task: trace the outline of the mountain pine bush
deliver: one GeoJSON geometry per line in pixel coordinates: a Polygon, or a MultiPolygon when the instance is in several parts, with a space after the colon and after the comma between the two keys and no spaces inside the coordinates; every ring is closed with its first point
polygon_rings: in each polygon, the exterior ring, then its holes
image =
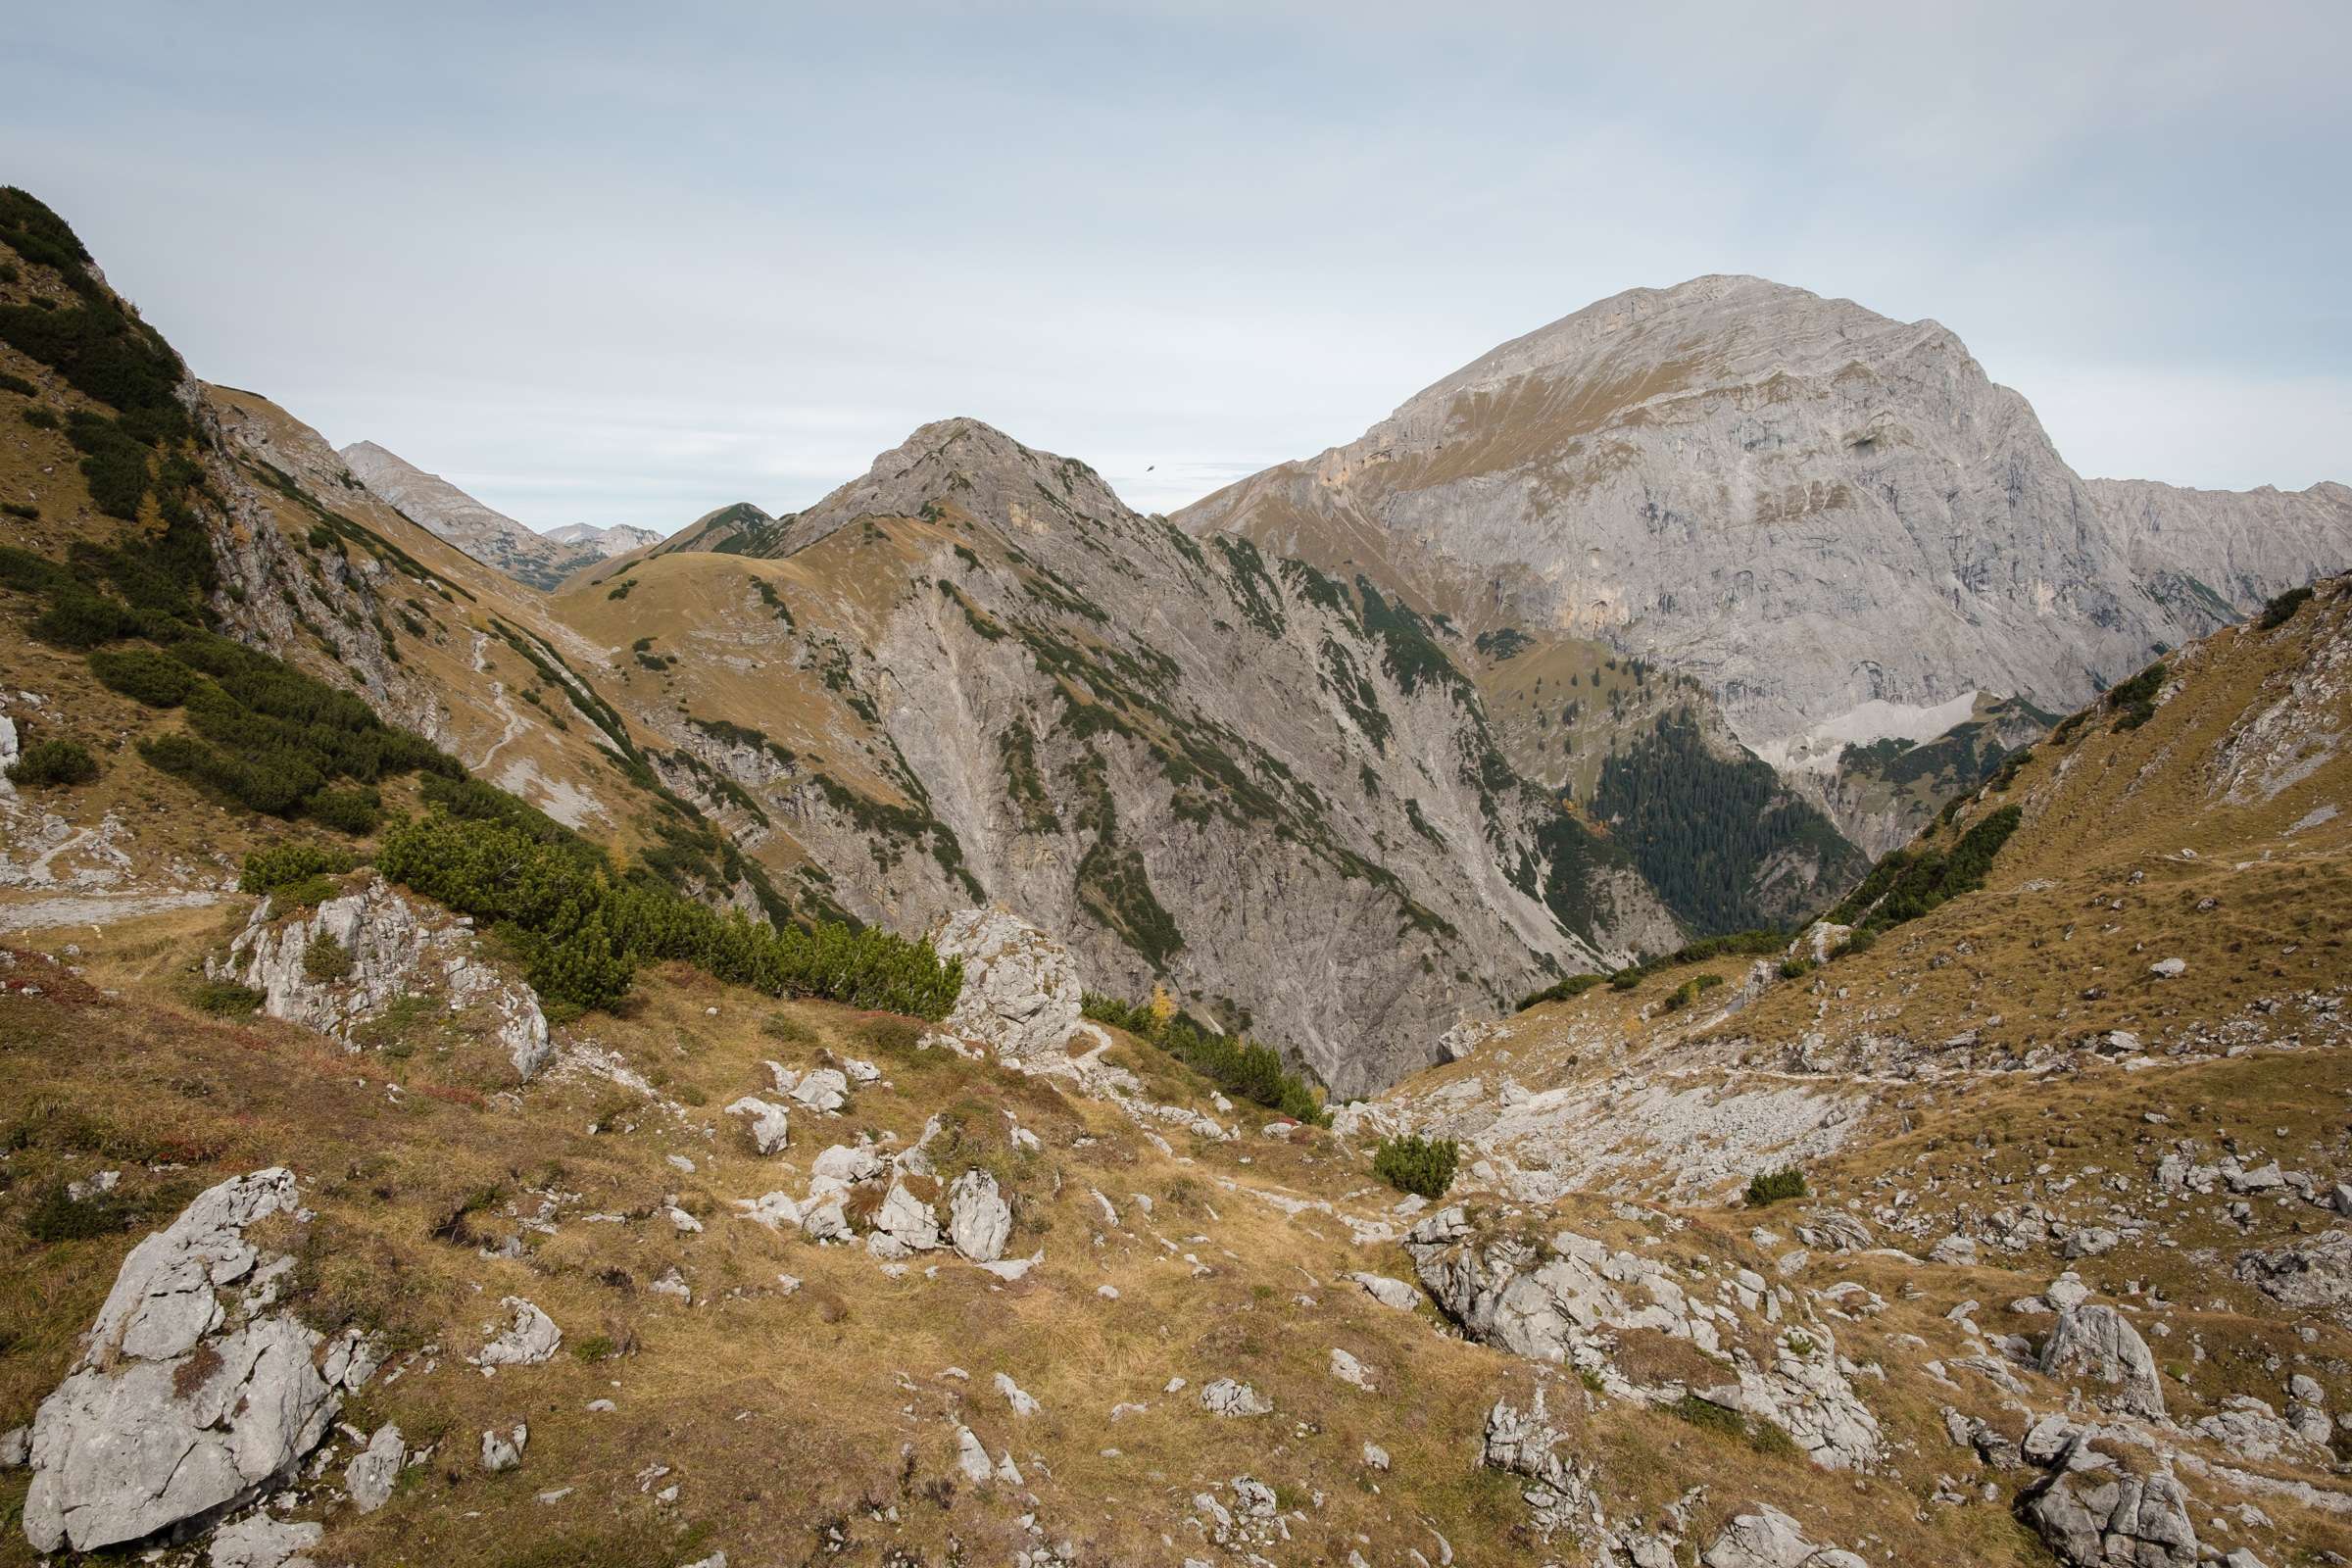
{"type": "Polygon", "coordinates": [[[1792,1166],[1778,1171],[1758,1172],[1753,1175],[1746,1191],[1746,1201],[1750,1206],[1763,1207],[1779,1201],[1805,1198],[1808,1194],[1807,1181],[1801,1169],[1792,1166]]]}
{"type": "Polygon", "coordinates": [[[7,769],[10,782],[28,787],[79,785],[95,781],[100,770],[96,760],[83,744],[70,739],[53,739],[32,744],[24,749],[18,761],[7,769]]]}
{"type": "Polygon", "coordinates": [[[1123,1029],[1146,1040],[1200,1073],[1225,1092],[1274,1109],[1293,1120],[1306,1125],[1329,1126],[1331,1117],[1304,1079],[1284,1069],[1280,1052],[1238,1035],[1227,1035],[1206,1030],[1168,1004],[1164,994],[1156,992],[1152,1004],[1134,1005],[1112,998],[1088,993],[1082,1004],[1086,1017],[1123,1029]]]}
{"type": "Polygon", "coordinates": [[[1376,1151],[1373,1164],[1374,1174],[1397,1190],[1432,1200],[1441,1199],[1449,1188],[1457,1169],[1459,1154],[1457,1142],[1446,1139],[1429,1140],[1417,1135],[1383,1140],[1376,1151]]]}
{"type": "Polygon", "coordinates": [[[823,997],[855,1006],[936,1019],[947,1014],[961,987],[961,963],[941,961],[928,944],[832,922],[780,928],[697,903],[644,877],[622,876],[601,851],[523,804],[475,780],[433,793],[438,804],[422,817],[396,822],[381,838],[375,863],[385,876],[479,920],[509,928],[534,987],[551,1000],[582,1008],[609,1006],[624,994],[638,962],[682,959],[725,981],[779,995],[823,997]]]}

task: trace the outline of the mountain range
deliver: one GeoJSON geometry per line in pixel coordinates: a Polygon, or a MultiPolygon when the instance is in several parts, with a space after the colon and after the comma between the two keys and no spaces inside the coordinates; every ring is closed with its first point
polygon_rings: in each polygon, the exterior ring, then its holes
{"type": "Polygon", "coordinates": [[[1812,1568],[1952,1561],[2019,1568],[2248,1568],[2352,1557],[2352,572],[2298,576],[2341,544],[2341,486],[2235,497],[2075,478],[1944,335],[1751,281],[1715,279],[1585,312],[1409,404],[1362,446],[1272,470],[1168,519],[1128,509],[1094,470],[965,417],[930,423],[806,511],[730,506],[620,554],[539,537],[378,448],[341,452],[266,397],[201,382],[46,206],[6,189],[0,217],[0,1566],[132,1555],[171,1568],[461,1563],[662,1568],[1562,1563],[1812,1568]]]}
{"type": "Polygon", "coordinates": [[[1062,933],[1105,990],[1135,999],[1162,986],[1219,1026],[1262,1034],[1341,1095],[1366,1092],[1443,1054],[1449,1030],[1563,975],[1817,911],[2053,718],[2171,647],[2352,556],[2352,491],[2221,494],[2081,480],[2062,465],[2023,398],[1990,382],[1950,332],[1749,278],[1715,277],[1608,299],[1498,349],[1413,398],[1357,442],[1244,480],[1166,519],[1135,514],[1090,468],[962,417],[928,425],[809,509],[778,515],[743,502],[631,551],[624,536],[541,536],[371,442],[339,451],[256,395],[200,388],[227,461],[212,477],[237,513],[279,516],[238,544],[244,634],[319,666],[507,789],[656,864],[694,894],[776,920],[839,917],[915,932],[962,905],[999,900],[1062,933]],[[377,564],[450,544],[497,573],[430,566],[465,594],[421,595],[315,552],[355,529],[377,564]]]}

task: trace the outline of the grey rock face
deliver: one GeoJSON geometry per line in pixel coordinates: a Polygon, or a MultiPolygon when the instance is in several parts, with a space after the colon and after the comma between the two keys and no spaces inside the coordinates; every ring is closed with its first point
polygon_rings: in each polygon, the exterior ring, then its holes
{"type": "MultiPolygon", "coordinates": [[[[755,650],[763,665],[815,673],[857,703],[829,714],[823,769],[753,747],[724,748],[664,706],[633,715],[727,777],[833,874],[828,889],[854,915],[919,930],[979,903],[997,900],[1067,946],[1094,990],[1140,1001],[1159,979],[1181,998],[1229,999],[1270,1039],[1295,1049],[1340,1096],[1365,1093],[1435,1057],[1435,1041],[1466,1009],[1497,1008],[1559,974],[1681,945],[1680,930],[1614,842],[1564,814],[1553,795],[1512,768],[1454,657],[1471,658],[1467,639],[1361,601],[1352,582],[1269,558],[1240,538],[1200,544],[1165,521],[1130,512],[1085,465],[1029,449],[970,419],[926,425],[864,475],[788,522],[762,554],[816,562],[824,582],[864,567],[866,522],[906,517],[873,571],[912,575],[893,600],[810,584],[786,628],[746,584],[740,617],[702,633],[712,658],[755,650]],[[845,804],[851,785],[877,804],[917,803],[918,837],[878,835],[872,813],[845,804]]],[[[786,720],[748,707],[726,717],[770,728],[786,720]]]]}
{"type": "Polygon", "coordinates": [[[1754,1512],[1735,1515],[1698,1558],[1704,1568],[1864,1568],[1865,1559],[1839,1548],[1818,1546],[1806,1539],[1795,1519],[1768,1505],[1759,1505],[1754,1512]]]}
{"type": "Polygon", "coordinates": [[[2268,1251],[2254,1250],[2239,1254],[2235,1270],[2238,1278],[2255,1283],[2267,1295],[2290,1308],[2341,1311],[2352,1304],[2352,1229],[2337,1227],[2310,1240],[2295,1243],[2268,1251]]]}
{"type": "Polygon", "coordinates": [[[2102,1468],[2077,1470],[2068,1464],[2022,1496],[2019,1512],[2069,1568],[2188,1568],[2199,1561],[2198,1543],[2184,1491],[2168,1471],[2142,1477],[2102,1468]]]}
{"type": "Polygon", "coordinates": [[[931,932],[932,945],[942,957],[961,960],[962,989],[942,1028],[950,1033],[987,1045],[1003,1056],[1025,1061],[1061,1049],[1080,1019],[1082,993],[1076,965],[1065,946],[1002,907],[960,910],[944,918],[931,932]]]}
{"type": "Polygon", "coordinates": [[[315,1364],[321,1337],[286,1314],[266,1312],[275,1270],[243,1236],[246,1226],[297,1206],[292,1173],[272,1168],[225,1182],[202,1194],[166,1229],[140,1243],[124,1261],[74,1371],[41,1405],[33,1427],[24,1527],[35,1550],[91,1549],[136,1541],[233,1508],[276,1485],[321,1440],[341,1401],[315,1364]],[[243,1298],[231,1289],[251,1282],[243,1298]]]}
{"type": "Polygon", "coordinates": [[[2278,592],[2345,569],[2352,531],[2352,487],[2327,481],[2295,493],[2265,486],[2246,492],[2209,491],[2141,480],[2094,478],[2083,481],[2092,499],[2125,539],[2132,573],[2192,625],[2201,613],[2214,624],[2247,613],[2278,592]]]}
{"type": "Polygon", "coordinates": [[[2104,1305],[2082,1305],[2061,1313],[2040,1354],[2039,1369],[2046,1375],[2066,1379],[2087,1378],[2109,1386],[2113,1392],[2102,1396],[2114,1409],[2157,1420],[2165,1419],[2165,1401],[2156,1364],[2144,1339],[2116,1308],[2104,1305]]]}
{"type": "Polygon", "coordinates": [[[1001,1194],[996,1178],[987,1171],[976,1167],[957,1177],[950,1189],[951,1236],[956,1251],[972,1261],[991,1262],[1001,1258],[1009,1236],[1013,1215],[1001,1194]]]}
{"type": "Polygon", "coordinates": [[[659,542],[661,535],[655,530],[627,525],[601,527],[588,524],[570,524],[547,530],[541,537],[555,544],[590,550],[600,559],[612,559],[659,542]]]}
{"type": "Polygon", "coordinates": [[[1712,276],[1616,295],[1505,345],[1415,396],[1355,442],[1241,481],[1178,514],[1190,530],[1235,529],[1288,555],[1383,559],[1423,579],[1447,608],[1592,637],[1695,675],[1720,697],[1740,737],[1774,762],[1811,736],[1862,741],[1897,732],[1906,715],[1984,690],[2065,711],[2146,661],[2158,641],[2176,644],[2352,558],[2352,494],[2339,485],[2230,497],[2080,479],[2061,460],[2024,398],[1992,383],[1955,336],[1935,321],[1897,322],[1855,305],[1750,277],[1712,276]]]}
{"type": "Polygon", "coordinates": [[[209,1568],[313,1568],[312,1559],[305,1554],[323,1535],[323,1527],[316,1523],[275,1520],[261,1513],[222,1526],[212,1539],[208,1556],[209,1568]]]}
{"type": "Polygon", "coordinates": [[[389,1500],[407,1452],[402,1433],[396,1425],[387,1422],[372,1434],[366,1448],[347,1465],[345,1472],[346,1489],[359,1512],[366,1514],[379,1509],[389,1500]]]}
{"type": "Polygon", "coordinates": [[[1250,1386],[1229,1378],[1220,1378],[1203,1387],[1200,1396],[1201,1406],[1212,1414],[1227,1417],[1251,1417],[1272,1413],[1274,1404],[1250,1386]]]}
{"type": "Polygon", "coordinates": [[[549,1029],[537,997],[528,985],[472,956],[470,933],[439,906],[410,897],[372,874],[357,891],[322,903],[307,914],[272,922],[272,901],[259,905],[224,963],[208,965],[220,978],[230,978],[265,993],[264,1011],[349,1043],[360,1025],[380,1016],[403,997],[437,990],[455,1006],[481,1008],[497,1020],[496,1037],[518,1075],[528,1080],[553,1056],[549,1029]],[[348,973],[338,976],[315,974],[308,955],[321,941],[334,943],[349,959],[348,973]]]}
{"type": "Polygon", "coordinates": [[[1564,1231],[1541,1250],[1514,1237],[1480,1239],[1458,1205],[1431,1214],[1403,1238],[1423,1284],[1440,1306],[1468,1336],[1539,1361],[1575,1365],[1617,1394],[1667,1399],[1680,1396],[1681,1388],[1646,1390],[1629,1380],[1610,1357],[1620,1332],[1646,1329],[1687,1341],[1708,1354],[1726,1353],[1727,1342],[1718,1323],[1745,1320],[1772,1341],[1772,1354],[1760,1359],[1734,1341],[1727,1346],[1738,1380],[1705,1396],[1781,1427],[1816,1463],[1831,1469],[1867,1469],[1885,1450],[1880,1425],[1838,1364],[1834,1334],[1821,1321],[1806,1322],[1801,1332],[1781,1332],[1781,1298],[1761,1277],[1744,1272],[1726,1283],[1717,1303],[1698,1311],[1668,1265],[1564,1231]]]}
{"type": "Polygon", "coordinates": [[[422,527],[479,561],[539,589],[555,588],[568,572],[612,554],[599,543],[564,542],[538,533],[482,503],[436,474],[424,472],[375,443],[363,441],[341,449],[338,455],[368,489],[422,527]]]}

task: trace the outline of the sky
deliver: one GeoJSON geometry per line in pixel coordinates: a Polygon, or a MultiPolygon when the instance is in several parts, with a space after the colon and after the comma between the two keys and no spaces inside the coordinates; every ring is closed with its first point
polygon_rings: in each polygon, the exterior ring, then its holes
{"type": "Polygon", "coordinates": [[[370,438],[533,526],[632,523],[666,532],[724,503],[804,508],[928,419],[967,414],[1099,468],[1133,506],[1167,511],[1268,465],[1348,441],[1413,393],[1500,342],[1623,289],[1744,271],[1954,328],[1995,379],[2024,391],[2079,471],[2229,488],[2352,479],[2352,5],[2299,4],[1648,5],[1300,3],[498,6],[118,3],[20,9],[0,68],[0,177],[47,200],[205,378],[266,393],[340,445],[370,438]]]}

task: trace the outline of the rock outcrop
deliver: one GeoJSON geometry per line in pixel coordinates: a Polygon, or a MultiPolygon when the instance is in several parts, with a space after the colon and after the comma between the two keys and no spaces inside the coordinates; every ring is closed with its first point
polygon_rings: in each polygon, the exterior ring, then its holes
{"type": "Polygon", "coordinates": [[[1702,1568],[1867,1568],[1867,1560],[1842,1548],[1821,1546],[1806,1539],[1796,1520],[1770,1505],[1760,1505],[1753,1512],[1735,1515],[1698,1557],[1702,1568]]]}
{"type": "Polygon", "coordinates": [[[2079,1306],[2061,1313],[2042,1349],[2038,1367],[2046,1375],[2064,1379],[2089,1379],[2110,1390],[2098,1396],[2115,1410],[2161,1421],[2165,1416],[2164,1395],[2154,1357],[2137,1330],[2114,1307],[2100,1304],[2079,1306]]]}
{"type": "Polygon", "coordinates": [[[475,956],[470,922],[427,901],[416,900],[370,872],[356,890],[278,920],[273,900],[264,900],[232,944],[227,960],[207,965],[217,978],[231,979],[264,993],[267,1014],[309,1027],[357,1048],[358,1030],[405,998],[431,994],[450,1010],[481,1009],[493,1019],[495,1039],[519,1077],[533,1077],[553,1055],[548,1025],[536,995],[527,984],[475,956]]]}
{"type": "Polygon", "coordinates": [[[1670,1266],[1564,1230],[1543,1246],[1514,1235],[1481,1236],[1458,1205],[1422,1219],[1403,1239],[1424,1286],[1442,1310],[1472,1338],[1536,1360],[1576,1366],[1613,1393],[1668,1403],[1690,1393],[1733,1411],[1779,1426],[1818,1463],[1828,1468],[1869,1469],[1884,1452],[1879,1424],[1838,1364],[1834,1334],[1817,1318],[1783,1328],[1791,1294],[1743,1269],[1719,1282],[1712,1303],[1686,1288],[1670,1266]],[[1706,1355],[1727,1357],[1737,1375],[1732,1384],[1694,1389],[1686,1384],[1645,1385],[1621,1370],[1615,1355],[1621,1335],[1643,1330],[1686,1342],[1706,1355]]]}
{"type": "Polygon", "coordinates": [[[2019,1511],[2067,1568],[2190,1568],[2201,1559],[2186,1493],[2167,1469],[2141,1473],[2119,1466],[2113,1459],[2089,1446],[2093,1434],[2078,1433],[2056,1458],[2052,1471],[2020,1496],[2019,1511]]]}
{"type": "Polygon", "coordinates": [[[1002,1057],[1017,1061],[1036,1060],[1063,1048],[1081,1017],[1082,993],[1074,960],[1063,944],[1001,906],[961,910],[945,917],[929,934],[936,953],[962,963],[962,988],[941,1030],[986,1046],[1002,1057]]]}
{"type": "Polygon", "coordinates": [[[291,1258],[266,1256],[244,1235],[248,1226],[298,1207],[294,1176],[274,1167],[229,1180],[203,1193],[165,1230],[143,1240],[125,1259],[72,1374],[43,1402],[34,1423],[29,1455],[33,1473],[23,1515],[26,1538],[37,1551],[93,1550],[194,1528],[248,1501],[283,1481],[323,1437],[340,1406],[342,1386],[356,1386],[373,1363],[345,1354],[326,1363],[335,1383],[318,1366],[321,1337],[285,1312],[269,1310],[291,1258]]]}

